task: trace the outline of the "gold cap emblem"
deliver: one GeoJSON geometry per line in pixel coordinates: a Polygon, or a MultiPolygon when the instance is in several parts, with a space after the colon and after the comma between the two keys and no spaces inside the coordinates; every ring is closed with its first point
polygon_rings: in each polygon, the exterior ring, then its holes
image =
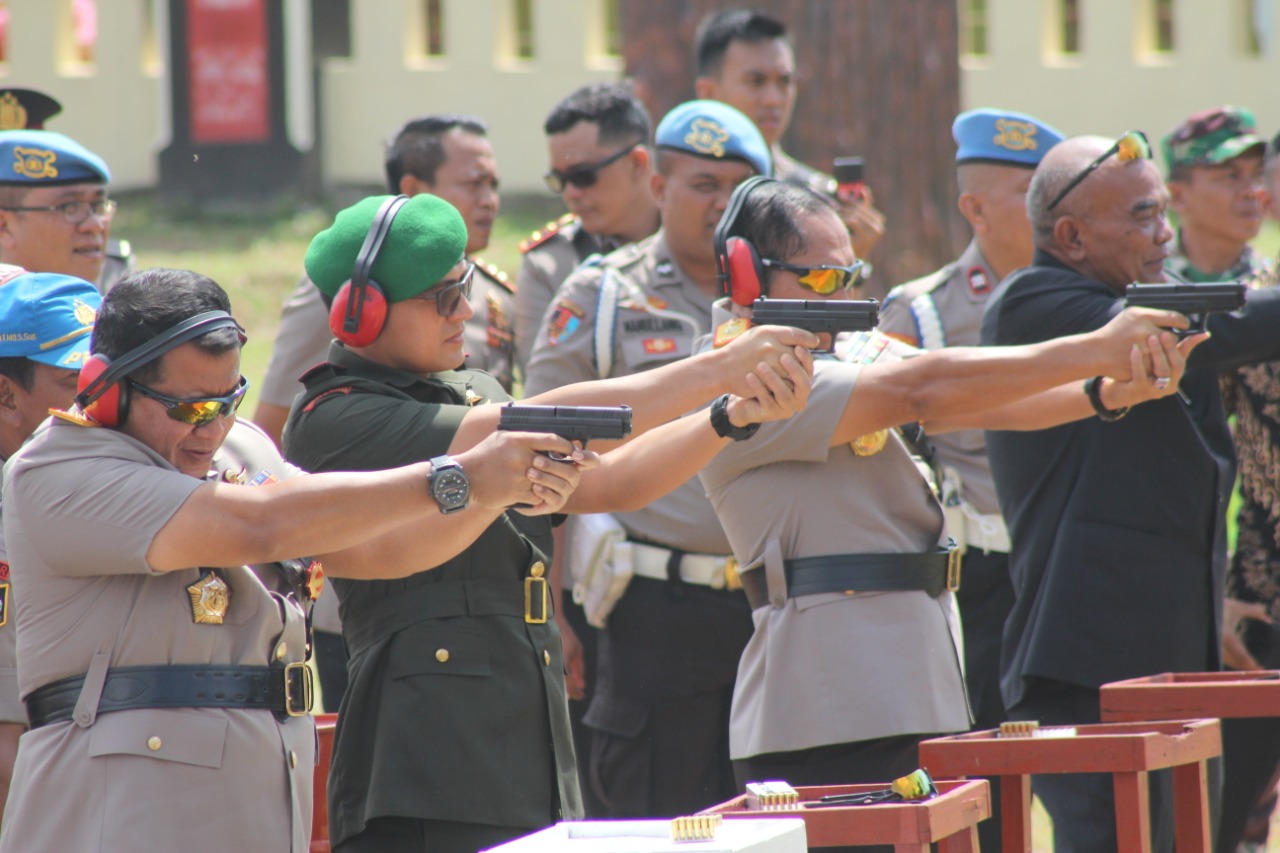
{"type": "Polygon", "coordinates": [[[993,139],[993,144],[1012,151],[1035,150],[1039,147],[1035,137],[1039,128],[1033,123],[1004,118],[996,119],[995,126],[998,133],[993,139]]]}
{"type": "Polygon", "coordinates": [[[684,141],[697,152],[718,157],[724,157],[726,153],[724,143],[730,138],[730,134],[719,124],[712,119],[700,118],[692,122],[690,131],[684,141]]]}
{"type": "Polygon", "coordinates": [[[95,323],[96,317],[96,309],[81,300],[77,299],[73,303],[73,315],[76,321],[85,327],[91,327],[95,323]]]}
{"type": "Polygon", "coordinates": [[[0,130],[6,130],[23,129],[27,127],[27,111],[12,92],[6,92],[0,98],[0,130]]]}
{"type": "Polygon", "coordinates": [[[35,179],[54,179],[58,177],[58,171],[56,167],[57,154],[54,150],[19,147],[15,147],[14,152],[15,160],[13,168],[16,174],[35,179]]]}

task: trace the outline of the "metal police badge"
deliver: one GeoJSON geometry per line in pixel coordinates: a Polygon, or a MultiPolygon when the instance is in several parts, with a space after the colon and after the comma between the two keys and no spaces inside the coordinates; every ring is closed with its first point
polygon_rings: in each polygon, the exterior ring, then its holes
{"type": "Polygon", "coordinates": [[[998,133],[992,140],[994,144],[1012,151],[1035,150],[1039,147],[1035,136],[1039,129],[1034,123],[1005,118],[996,119],[995,126],[998,133]]]}
{"type": "Polygon", "coordinates": [[[15,161],[13,167],[15,174],[37,179],[54,179],[58,177],[58,170],[56,166],[57,153],[52,150],[21,147],[14,147],[15,161]]]}
{"type": "Polygon", "coordinates": [[[191,600],[193,620],[196,624],[205,624],[220,625],[224,623],[232,590],[217,569],[207,569],[196,582],[186,587],[191,600]]]}
{"type": "Polygon", "coordinates": [[[730,133],[712,119],[700,118],[691,123],[689,134],[683,139],[691,148],[702,154],[708,154],[718,158],[724,157],[726,152],[724,144],[730,137],[730,133]]]}

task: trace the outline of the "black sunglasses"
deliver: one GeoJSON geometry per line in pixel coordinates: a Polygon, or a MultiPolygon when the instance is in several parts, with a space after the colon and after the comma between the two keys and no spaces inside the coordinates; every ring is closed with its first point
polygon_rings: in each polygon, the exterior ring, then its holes
{"type": "Polygon", "coordinates": [[[564,171],[553,169],[544,175],[544,180],[547,186],[553,193],[562,194],[568,184],[583,189],[593,186],[598,178],[598,172],[609,165],[625,156],[641,143],[634,143],[595,163],[576,165],[564,171]]]}
{"type": "Polygon", "coordinates": [[[1110,157],[1115,154],[1121,162],[1128,162],[1138,159],[1152,159],[1152,153],[1149,141],[1143,131],[1131,130],[1122,135],[1115,143],[1091,163],[1066,185],[1045,209],[1051,211],[1058,204],[1075,188],[1110,157]]]}
{"type": "Polygon", "coordinates": [[[410,298],[435,301],[438,314],[442,317],[451,317],[456,313],[463,298],[470,298],[472,290],[472,284],[476,267],[474,263],[469,263],[464,273],[458,281],[429,289],[410,298]]]}
{"type": "Polygon", "coordinates": [[[237,388],[227,396],[215,397],[178,398],[167,395],[132,380],[128,380],[128,385],[140,394],[160,402],[166,407],[166,413],[169,418],[196,427],[208,424],[220,417],[228,417],[235,414],[247,390],[248,380],[241,375],[237,388]]]}

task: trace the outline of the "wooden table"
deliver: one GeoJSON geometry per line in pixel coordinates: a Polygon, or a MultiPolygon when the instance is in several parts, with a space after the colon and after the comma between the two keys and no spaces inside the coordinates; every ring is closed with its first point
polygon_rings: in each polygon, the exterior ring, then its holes
{"type": "Polygon", "coordinates": [[[1250,671],[1240,672],[1170,673],[1109,683],[1101,687],[1100,700],[1102,720],[1112,722],[1181,719],[1208,717],[1261,717],[1280,716],[1280,671],[1250,671]]]}
{"type": "Polygon", "coordinates": [[[940,795],[930,800],[816,808],[805,808],[802,803],[816,801],[823,795],[880,791],[889,787],[889,783],[797,788],[802,805],[791,809],[749,810],[746,794],[704,810],[701,814],[720,813],[726,818],[797,817],[804,819],[809,848],[853,845],[892,844],[896,853],[928,853],[931,842],[939,842],[939,853],[979,853],[976,823],[990,816],[990,795],[987,780],[942,780],[935,783],[940,795]]]}
{"type": "Polygon", "coordinates": [[[1207,853],[1211,850],[1206,779],[1206,760],[1221,753],[1220,723],[1215,718],[1164,722],[1110,723],[1077,726],[1074,737],[999,737],[995,729],[924,741],[920,746],[920,764],[935,777],[1001,776],[1002,833],[1005,853],[1028,853],[1031,849],[1031,774],[1109,772],[1114,779],[1118,849],[1135,853],[1148,853],[1151,849],[1148,772],[1172,767],[1174,798],[1176,850],[1180,853],[1207,853]]]}

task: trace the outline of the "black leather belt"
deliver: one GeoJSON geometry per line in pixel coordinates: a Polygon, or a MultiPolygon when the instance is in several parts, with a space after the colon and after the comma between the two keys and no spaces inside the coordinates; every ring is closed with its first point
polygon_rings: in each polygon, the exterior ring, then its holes
{"type": "MultiPolygon", "coordinates": [[[[278,666],[237,666],[181,665],[146,667],[121,667],[108,670],[96,713],[145,708],[205,707],[272,710],[279,719],[309,714],[313,701],[312,673],[302,662],[278,666]]],[[[24,699],[31,729],[71,719],[85,681],[84,674],[61,679],[41,687],[24,699]]]]}
{"type": "MultiPolygon", "coordinates": [[[[939,548],[933,552],[913,554],[856,554],[832,555],[786,560],[784,564],[788,598],[827,592],[856,593],[860,592],[922,590],[935,598],[945,590],[955,591],[960,586],[960,552],[953,548],[939,548]]],[[[769,602],[765,567],[759,566],[741,573],[742,584],[752,608],[757,608],[769,602]]]]}

